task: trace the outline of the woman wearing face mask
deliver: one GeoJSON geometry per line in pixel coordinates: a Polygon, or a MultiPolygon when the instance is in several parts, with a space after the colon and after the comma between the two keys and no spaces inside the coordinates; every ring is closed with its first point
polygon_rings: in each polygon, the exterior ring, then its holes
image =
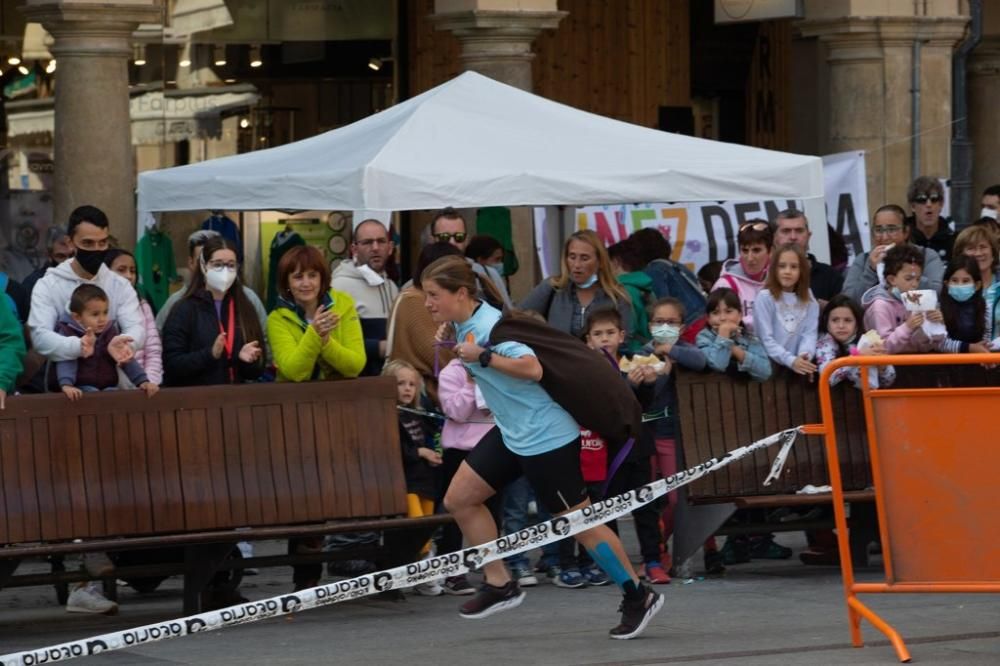
{"type": "Polygon", "coordinates": [[[632,306],[629,296],[615,278],[607,252],[602,242],[595,232],[588,230],[574,232],[565,244],[562,261],[562,272],[560,276],[543,281],[520,304],[521,309],[534,311],[544,316],[551,326],[579,338],[582,333],[587,314],[591,309],[603,307],[615,307],[620,312],[626,330],[632,330],[632,306]]]}
{"type": "Polygon", "coordinates": [[[210,239],[204,246],[200,261],[200,269],[193,277],[184,298],[171,311],[163,330],[163,354],[166,386],[189,386],[227,384],[258,380],[264,371],[262,342],[263,334],[256,313],[245,295],[238,274],[236,247],[230,240],[219,237],[210,239]]]}
{"type": "Polygon", "coordinates": [[[504,273],[504,251],[501,243],[491,236],[485,235],[476,235],[470,239],[465,251],[465,256],[483,267],[494,271],[502,277],[504,273]]]}

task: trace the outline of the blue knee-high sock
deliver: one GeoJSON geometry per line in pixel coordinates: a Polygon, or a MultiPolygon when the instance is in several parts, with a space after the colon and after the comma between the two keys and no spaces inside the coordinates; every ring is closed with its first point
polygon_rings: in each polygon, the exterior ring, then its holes
{"type": "Polygon", "coordinates": [[[594,561],[621,588],[626,597],[632,598],[641,594],[641,590],[636,582],[632,578],[609,544],[601,541],[594,549],[587,549],[594,561]]]}

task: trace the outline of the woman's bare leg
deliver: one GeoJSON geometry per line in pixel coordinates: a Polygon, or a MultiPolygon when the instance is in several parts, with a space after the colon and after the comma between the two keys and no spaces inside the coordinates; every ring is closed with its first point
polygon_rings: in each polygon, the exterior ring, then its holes
{"type": "MultiPolygon", "coordinates": [[[[498,529],[492,515],[485,505],[486,501],[497,492],[465,462],[462,462],[449,486],[444,499],[445,508],[455,519],[468,542],[474,546],[498,539],[498,529]]],[[[503,561],[498,560],[482,566],[487,583],[497,587],[507,584],[511,579],[503,561]]]]}

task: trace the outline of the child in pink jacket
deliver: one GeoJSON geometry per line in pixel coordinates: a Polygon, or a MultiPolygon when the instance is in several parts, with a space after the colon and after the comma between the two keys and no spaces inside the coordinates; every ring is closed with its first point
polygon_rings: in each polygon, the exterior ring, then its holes
{"type": "Polygon", "coordinates": [[[923,353],[935,351],[941,338],[929,338],[922,327],[925,316],[932,321],[944,321],[940,311],[910,314],[902,301],[904,292],[918,289],[922,272],[924,257],[921,248],[903,242],[891,248],[884,256],[884,283],[873,287],[863,295],[862,304],[865,309],[864,322],[866,329],[875,329],[882,338],[886,352],[890,354],[923,353]]]}
{"type": "MultiPolygon", "coordinates": [[[[438,397],[442,411],[446,417],[441,436],[443,490],[447,488],[462,462],[485,434],[495,427],[492,414],[482,406],[482,397],[477,401],[476,384],[459,359],[454,359],[441,370],[438,379],[438,397]]],[[[444,528],[438,544],[438,555],[458,551],[462,546],[462,533],[454,523],[449,523],[444,528]]],[[[464,575],[448,577],[444,583],[445,591],[450,594],[471,594],[475,591],[464,575]]],[[[496,516],[498,507],[490,506],[496,516]]]]}

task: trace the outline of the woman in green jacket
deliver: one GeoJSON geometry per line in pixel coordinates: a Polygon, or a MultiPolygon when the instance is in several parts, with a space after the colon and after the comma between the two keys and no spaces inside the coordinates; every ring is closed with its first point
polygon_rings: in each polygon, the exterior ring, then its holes
{"type": "MultiPolygon", "coordinates": [[[[301,246],[289,250],[280,260],[277,269],[278,304],[268,317],[268,335],[279,382],[299,382],[357,377],[365,365],[366,358],[360,321],[353,300],[348,294],[328,289],[331,277],[329,268],[321,252],[312,246],[301,246]]],[[[318,585],[322,572],[322,564],[293,565],[293,580],[295,591],[318,585]]],[[[322,547],[322,537],[292,538],[288,546],[289,554],[305,554],[319,552],[322,547]]]]}
{"type": "Polygon", "coordinates": [[[364,366],[366,359],[360,323],[353,299],[346,293],[327,289],[330,282],[330,270],[321,252],[312,246],[301,246],[288,251],[282,258],[277,269],[278,306],[268,316],[268,337],[277,371],[277,380],[294,382],[357,377],[364,366]]]}
{"type": "MultiPolygon", "coordinates": [[[[4,302],[0,302],[0,409],[4,409],[6,397],[14,391],[16,380],[23,368],[22,364],[26,353],[25,342],[22,327],[12,309],[4,302]]],[[[4,295],[0,293],[0,299],[4,295]]]]}

